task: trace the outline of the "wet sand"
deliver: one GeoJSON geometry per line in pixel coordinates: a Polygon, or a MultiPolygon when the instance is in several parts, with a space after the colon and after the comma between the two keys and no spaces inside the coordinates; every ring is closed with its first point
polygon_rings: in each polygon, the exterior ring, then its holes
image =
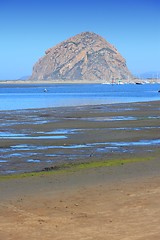
{"type": "Polygon", "coordinates": [[[115,159],[139,157],[152,156],[156,157],[159,154],[158,149],[160,142],[159,134],[160,130],[159,102],[151,102],[149,103],[128,103],[107,105],[55,108],[29,110],[3,111],[0,112],[0,166],[0,174],[17,173],[40,171],[47,167],[48,168],[66,163],[98,161],[115,159]]]}
{"type": "MultiPolygon", "coordinates": [[[[64,108],[33,111],[27,110],[24,114],[13,111],[12,114],[3,112],[0,113],[9,125],[3,126],[4,131],[9,128],[9,134],[24,134],[28,136],[45,136],[47,131],[52,131],[50,135],[57,136],[53,131],[67,129],[71,131],[70,133],[62,131],[59,135],[68,136],[62,139],[47,139],[7,138],[1,139],[1,149],[4,155],[23,152],[38,153],[42,160],[48,153],[58,155],[57,160],[49,163],[41,160],[40,165],[32,164],[27,170],[40,170],[47,166],[52,166],[72,161],[64,157],[71,154],[78,157],[79,162],[123,159],[134,158],[152,158],[148,161],[130,163],[112,167],[104,167],[85,169],[58,174],[43,174],[39,176],[11,179],[0,181],[0,238],[5,240],[52,239],[82,239],[145,240],[160,239],[160,206],[159,202],[160,190],[159,132],[159,102],[122,104],[73,108],[64,108]],[[62,148],[60,154],[57,149],[36,149],[36,146],[54,146],[69,146],[69,148],[62,148]],[[34,145],[35,149],[27,149],[15,150],[11,146],[23,145],[34,145]],[[88,147],[72,147],[79,145],[92,144],[88,147]],[[36,118],[38,123],[33,124],[36,118]],[[24,123],[18,125],[18,121],[24,123]],[[44,123],[47,118],[49,122],[44,123]]],[[[15,169],[20,160],[16,161],[16,156],[12,155],[13,165],[11,169],[15,169]]],[[[24,166],[28,167],[24,157],[20,170],[24,172],[24,166]]]]}

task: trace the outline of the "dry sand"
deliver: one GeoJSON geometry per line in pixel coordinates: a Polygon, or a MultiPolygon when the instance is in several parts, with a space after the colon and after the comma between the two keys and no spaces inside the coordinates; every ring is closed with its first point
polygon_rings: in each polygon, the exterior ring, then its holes
{"type": "Polygon", "coordinates": [[[1,189],[0,220],[0,239],[11,240],[17,240],[40,239],[44,240],[57,239],[65,239],[69,240],[76,239],[94,239],[133,240],[155,240],[160,238],[160,229],[159,225],[160,219],[160,179],[159,175],[160,171],[160,163],[150,161],[145,163],[134,163],[119,167],[93,169],[57,176],[46,176],[35,178],[35,177],[2,182],[0,184],[1,189]]]}
{"type": "MultiPolygon", "coordinates": [[[[103,167],[92,169],[85,169],[73,172],[64,173],[53,175],[46,175],[4,180],[0,182],[0,239],[5,240],[27,240],[32,239],[49,240],[53,239],[58,240],[127,240],[160,240],[160,205],[159,201],[160,197],[160,163],[158,146],[149,146],[149,152],[146,151],[147,147],[139,148],[135,146],[136,153],[136,157],[141,157],[154,156],[153,160],[142,162],[130,163],[119,166],[111,167],[103,167]]],[[[56,122],[56,128],[61,127],[69,128],[70,124],[74,124],[81,129],[83,125],[86,129],[90,128],[91,133],[84,135],[87,142],[92,140],[99,142],[101,138],[105,140],[106,133],[102,134],[107,128],[128,126],[133,128],[141,127],[141,131],[126,130],[127,132],[120,132],[117,137],[112,134],[108,137],[107,141],[133,141],[143,139],[158,139],[159,134],[158,121],[159,102],[147,103],[128,105],[129,109],[122,112],[128,116],[133,116],[143,117],[133,121],[108,122],[98,121],[96,122],[80,120],[76,112],[66,112],[63,121],[56,122]],[[93,137],[93,132],[98,128],[100,132],[93,137]],[[143,126],[149,126],[144,131],[143,126]],[[155,117],[150,119],[149,115],[155,117]],[[135,134],[131,137],[131,133],[135,134]],[[133,105],[135,109],[132,110],[133,105]]],[[[104,117],[114,113],[104,112],[105,106],[99,107],[93,107],[87,116],[89,118],[94,117],[104,117]],[[95,111],[98,112],[96,116],[95,111]]],[[[76,139],[75,134],[71,139],[66,141],[80,143],[80,139],[76,139]]],[[[120,152],[120,159],[126,158],[126,153],[120,152]]],[[[3,144],[12,144],[12,140],[6,140],[3,144]]],[[[81,117],[86,116],[85,112],[81,110],[81,117]]],[[[58,113],[64,116],[64,112],[59,109],[58,113]]],[[[98,160],[98,155],[91,160],[98,160]]],[[[135,153],[127,154],[127,156],[133,156],[135,153]]],[[[46,124],[46,129],[52,125],[46,124]]],[[[100,157],[104,160],[105,156],[100,157]]]]}

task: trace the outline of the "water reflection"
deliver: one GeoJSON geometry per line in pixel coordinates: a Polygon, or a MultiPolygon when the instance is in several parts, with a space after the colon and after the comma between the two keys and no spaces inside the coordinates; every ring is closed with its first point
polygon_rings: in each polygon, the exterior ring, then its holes
{"type": "MultiPolygon", "coordinates": [[[[31,166],[30,164],[36,164],[36,166],[41,166],[41,164],[50,164],[58,162],[73,161],[77,161],[80,159],[86,159],[92,156],[98,157],[103,156],[108,153],[116,154],[123,153],[133,153],[141,150],[141,147],[143,147],[143,151],[152,151],[152,147],[160,144],[160,139],[147,139],[149,140],[144,140],[125,142],[101,142],[81,144],[54,145],[24,144],[20,144],[12,145],[6,148],[0,148],[4,152],[1,156],[0,164],[1,164],[0,174],[7,174],[17,172],[23,172],[31,166]],[[27,168],[26,164],[29,164],[27,168]]],[[[32,167],[32,171],[34,170],[32,167]]]]}
{"type": "Polygon", "coordinates": [[[40,163],[40,160],[28,159],[27,162],[30,163],[40,163]]]}

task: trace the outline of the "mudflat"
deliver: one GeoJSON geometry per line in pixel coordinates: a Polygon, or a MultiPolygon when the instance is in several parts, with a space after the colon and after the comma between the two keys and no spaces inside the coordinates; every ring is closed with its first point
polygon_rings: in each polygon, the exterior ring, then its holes
{"type": "Polygon", "coordinates": [[[23,114],[17,111],[10,113],[0,112],[8,125],[3,126],[4,132],[8,131],[10,135],[1,139],[1,150],[4,156],[10,155],[13,162],[1,162],[5,174],[1,173],[0,184],[0,238],[5,240],[50,239],[96,239],[154,240],[160,238],[160,206],[159,202],[160,192],[159,130],[159,102],[151,102],[149,103],[137,103],[79,107],[75,108],[63,108],[43,110],[27,111],[23,114]],[[51,168],[58,165],[60,170],[65,162],[70,166],[82,163],[84,168],[68,168],[63,171],[56,170],[51,168]],[[30,175],[14,175],[10,178],[7,172],[7,163],[10,170],[14,170],[21,164],[16,173],[36,172],[30,175]],[[30,152],[36,157],[32,159],[37,160],[36,152],[41,162],[27,162],[26,154],[30,152]],[[120,161],[114,166],[93,165],[90,163],[120,161]],[[64,138],[56,139],[57,133],[64,138]],[[17,138],[14,134],[24,134],[17,138]],[[50,171],[41,171],[47,167],[50,171]],[[24,124],[15,124],[20,121],[24,124]],[[33,119],[37,121],[35,125],[33,119]],[[86,163],[91,164],[86,167],[86,163]],[[71,154],[72,159],[68,158],[71,154]],[[50,135],[50,138],[44,137],[50,135]]]}
{"type": "Polygon", "coordinates": [[[8,111],[0,111],[0,153],[1,157],[0,162],[0,174],[17,173],[39,171],[56,166],[60,166],[65,163],[71,164],[76,163],[119,159],[154,157],[159,156],[159,145],[160,141],[159,136],[160,129],[159,102],[129,103],[105,105],[55,108],[26,110],[8,111]]]}

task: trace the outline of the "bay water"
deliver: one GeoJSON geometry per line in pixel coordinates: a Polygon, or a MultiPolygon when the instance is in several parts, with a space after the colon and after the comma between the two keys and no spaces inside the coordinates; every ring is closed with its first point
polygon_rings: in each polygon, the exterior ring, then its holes
{"type": "Polygon", "coordinates": [[[42,108],[71,106],[90,105],[106,104],[128,102],[136,102],[149,101],[160,100],[160,93],[158,92],[160,88],[160,84],[146,84],[142,85],[130,84],[117,85],[99,84],[0,84],[0,110],[8,110],[25,109],[42,108]]]}

